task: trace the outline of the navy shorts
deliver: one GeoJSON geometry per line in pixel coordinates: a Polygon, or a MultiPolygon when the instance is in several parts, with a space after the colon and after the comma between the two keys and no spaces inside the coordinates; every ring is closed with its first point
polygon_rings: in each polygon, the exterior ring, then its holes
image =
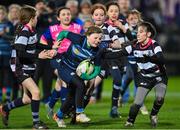
{"type": "Polygon", "coordinates": [[[62,54],[59,54],[59,53],[54,57],[55,58],[51,60],[50,63],[52,67],[52,68],[57,69],[59,68],[61,60],[62,54]]]}
{"type": "Polygon", "coordinates": [[[65,82],[67,83],[71,83],[71,82],[73,78],[75,74],[76,76],[76,74],[75,70],[74,70],[70,68],[65,64],[61,62],[60,61],[60,66],[58,68],[58,74],[61,79],[65,82]]]}
{"type": "Polygon", "coordinates": [[[10,67],[10,56],[6,55],[8,56],[4,55],[0,55],[0,67],[10,67]]]}
{"type": "Polygon", "coordinates": [[[54,69],[58,69],[59,68],[61,59],[53,59],[51,60],[50,61],[51,67],[54,69]]]}

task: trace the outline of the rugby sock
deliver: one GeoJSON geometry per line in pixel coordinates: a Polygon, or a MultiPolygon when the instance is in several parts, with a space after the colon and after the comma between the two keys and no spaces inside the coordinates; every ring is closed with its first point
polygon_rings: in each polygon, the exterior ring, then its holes
{"type": "Polygon", "coordinates": [[[53,108],[56,102],[58,101],[59,97],[59,91],[58,91],[54,89],[51,96],[49,103],[49,107],[52,108],[53,108]]]}
{"type": "Polygon", "coordinates": [[[115,107],[113,106],[118,107],[118,103],[120,91],[121,87],[117,85],[114,84],[113,86],[112,97],[112,107],[115,107]]]}
{"type": "Polygon", "coordinates": [[[79,114],[84,112],[84,108],[76,108],[76,113],[79,114]]]}
{"type": "Polygon", "coordinates": [[[122,101],[123,103],[127,103],[129,99],[130,95],[129,85],[132,80],[130,79],[128,79],[127,75],[124,75],[122,81],[122,87],[123,89],[121,93],[122,95],[122,101]]]}
{"type": "Polygon", "coordinates": [[[6,99],[9,103],[11,99],[10,100],[11,96],[11,89],[12,91],[11,87],[6,87],[6,99]]]}
{"type": "Polygon", "coordinates": [[[141,106],[136,104],[133,104],[130,108],[128,119],[127,121],[133,123],[134,123],[137,115],[141,106]]]}
{"type": "Polygon", "coordinates": [[[33,124],[35,124],[40,121],[39,116],[39,110],[40,100],[33,100],[32,98],[31,104],[31,108],[33,120],[33,124]]]}
{"type": "Polygon", "coordinates": [[[160,109],[164,102],[164,99],[160,99],[162,100],[157,101],[159,100],[155,100],[154,103],[153,107],[151,111],[151,114],[152,116],[157,115],[160,109]]]}
{"type": "Polygon", "coordinates": [[[60,108],[56,114],[59,119],[63,119],[63,113],[60,108]]]}
{"type": "Polygon", "coordinates": [[[61,103],[63,104],[66,99],[68,93],[68,89],[67,88],[62,86],[60,91],[61,103]]]}
{"type": "Polygon", "coordinates": [[[13,109],[19,107],[26,105],[26,104],[23,103],[22,98],[23,97],[16,99],[15,100],[5,104],[3,107],[3,110],[7,112],[8,112],[13,109]]]}

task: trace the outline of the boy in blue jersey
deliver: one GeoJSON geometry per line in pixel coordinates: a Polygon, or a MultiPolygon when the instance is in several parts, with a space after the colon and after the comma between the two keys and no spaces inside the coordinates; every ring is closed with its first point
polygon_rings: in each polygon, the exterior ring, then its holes
{"type": "Polygon", "coordinates": [[[59,110],[54,116],[54,119],[57,123],[59,127],[66,127],[66,126],[63,120],[63,116],[67,111],[72,104],[70,102],[75,99],[76,115],[76,121],[79,122],[89,122],[90,120],[84,113],[84,108],[83,101],[85,89],[85,85],[84,80],[88,80],[92,79],[100,73],[100,59],[102,55],[103,50],[102,52],[98,47],[99,43],[100,44],[103,33],[101,29],[93,26],[87,29],[86,36],[81,36],[81,35],[66,31],[62,31],[57,38],[59,42],[65,38],[69,39],[72,43],[66,52],[62,55],[62,59],[59,66],[58,71],[60,78],[68,84],[69,84],[69,95],[68,95],[66,100],[62,106],[59,110]],[[79,77],[75,72],[77,67],[81,61],[85,60],[86,59],[93,59],[95,67],[93,73],[89,75],[88,75],[84,73],[79,77]]]}

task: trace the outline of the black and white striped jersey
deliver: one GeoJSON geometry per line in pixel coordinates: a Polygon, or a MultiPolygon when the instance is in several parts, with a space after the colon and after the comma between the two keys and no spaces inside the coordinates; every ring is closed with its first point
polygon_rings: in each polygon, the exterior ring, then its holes
{"type": "MultiPolygon", "coordinates": [[[[36,64],[35,66],[35,62],[34,64],[36,57],[37,59],[36,46],[38,40],[37,37],[37,33],[35,31],[29,30],[31,29],[27,26],[24,26],[18,35],[16,35],[13,47],[14,49],[12,51],[11,56],[12,60],[14,58],[18,59],[19,63],[20,64],[22,65],[22,69],[25,70],[35,70],[36,64]]],[[[13,64],[13,62],[11,65],[11,69],[13,64]]],[[[15,66],[13,67],[14,69],[15,71],[15,66]]]]}
{"type": "Polygon", "coordinates": [[[118,38],[116,30],[114,27],[106,23],[104,23],[101,27],[101,28],[103,31],[103,38],[102,36],[101,44],[106,44],[107,45],[111,43],[114,43],[112,42],[118,39],[118,38]]]}
{"type": "MultiPolygon", "coordinates": [[[[117,27],[116,26],[116,30],[119,42],[121,43],[125,43],[125,42],[129,41],[127,37],[122,31],[123,30],[121,30],[117,27]]],[[[126,29],[128,28],[128,24],[126,22],[124,25],[126,29]]]]}
{"type": "Polygon", "coordinates": [[[160,46],[155,40],[149,39],[148,43],[144,46],[143,46],[139,43],[137,43],[133,45],[129,45],[124,48],[125,49],[119,50],[112,50],[105,53],[104,56],[105,59],[120,58],[123,56],[128,55],[133,55],[135,58],[140,73],[143,77],[152,78],[164,75],[165,73],[166,75],[164,64],[164,59],[161,47],[160,46]]]}
{"type": "Polygon", "coordinates": [[[127,46],[125,49],[128,54],[132,54],[135,58],[139,69],[142,76],[145,77],[151,78],[159,76],[163,75],[162,74],[160,71],[160,66],[157,64],[153,62],[152,61],[151,63],[151,58],[155,57],[153,56],[162,55],[162,50],[160,46],[155,40],[149,39],[148,44],[147,42],[146,46],[143,46],[139,43],[136,44],[132,46],[132,45],[127,46]],[[149,61],[147,60],[140,60],[147,56],[150,60],[149,61]]]}

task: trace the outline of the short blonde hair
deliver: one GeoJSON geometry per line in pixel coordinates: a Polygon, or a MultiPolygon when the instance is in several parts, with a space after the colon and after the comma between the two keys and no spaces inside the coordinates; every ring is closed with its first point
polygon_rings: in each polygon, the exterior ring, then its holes
{"type": "Polygon", "coordinates": [[[17,4],[11,4],[8,9],[9,11],[8,15],[8,19],[11,21],[12,20],[12,16],[10,12],[12,9],[16,8],[18,11],[18,15],[20,15],[21,6],[17,4]]]}
{"type": "Polygon", "coordinates": [[[134,9],[133,9],[129,11],[128,10],[127,17],[128,19],[129,15],[132,15],[130,14],[134,15],[134,14],[138,16],[139,22],[142,22],[143,21],[141,15],[141,14],[138,10],[134,9]]]}
{"type": "Polygon", "coordinates": [[[7,10],[5,6],[1,5],[0,6],[0,10],[2,10],[5,14],[6,16],[7,14],[7,10]]]}

